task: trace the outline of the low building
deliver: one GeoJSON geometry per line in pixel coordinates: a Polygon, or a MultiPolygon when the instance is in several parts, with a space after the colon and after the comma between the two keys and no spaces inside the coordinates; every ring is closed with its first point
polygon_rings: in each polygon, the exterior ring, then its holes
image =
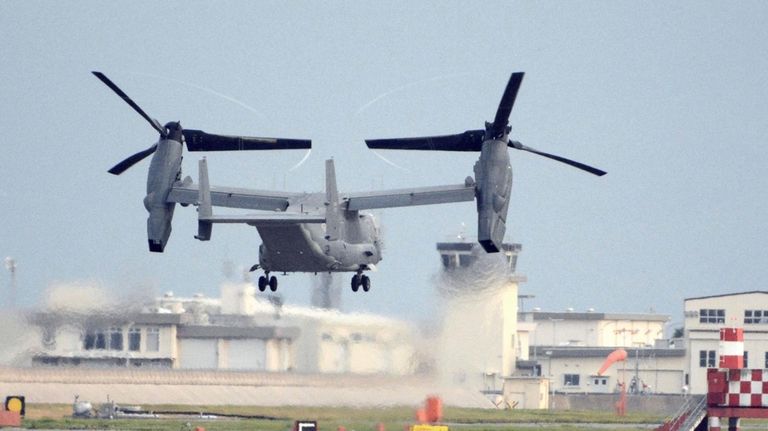
{"type": "Polygon", "coordinates": [[[620,383],[626,383],[629,393],[680,393],[685,381],[684,365],[686,357],[686,349],[670,349],[664,339],[664,327],[670,320],[670,316],[648,313],[607,313],[590,310],[586,312],[550,312],[536,311],[518,313],[519,328],[529,328],[526,336],[531,346],[525,357],[519,356],[515,374],[522,376],[542,376],[550,379],[549,388],[552,392],[567,393],[611,393],[617,391],[620,383]],[[604,375],[596,374],[608,355],[617,348],[624,348],[629,354],[628,359],[609,368],[604,375]]]}
{"type": "Polygon", "coordinates": [[[631,394],[671,393],[680,394],[685,380],[683,365],[686,358],[686,349],[654,348],[626,348],[627,360],[611,365],[601,376],[598,372],[606,359],[616,348],[610,347],[537,346],[533,346],[531,352],[532,362],[537,363],[540,368],[540,375],[550,379],[550,390],[561,393],[611,393],[620,391],[619,384],[626,384],[627,392],[631,394]]]}
{"type": "Polygon", "coordinates": [[[152,367],[182,369],[320,373],[385,374],[402,375],[412,373],[414,351],[411,327],[401,321],[368,314],[347,314],[337,311],[282,305],[279,297],[260,298],[250,283],[223,285],[221,298],[178,298],[169,293],[140,310],[118,312],[113,308],[103,311],[74,312],[70,311],[43,311],[34,313],[29,317],[41,335],[41,346],[32,357],[32,366],[121,367],[152,367]]]}

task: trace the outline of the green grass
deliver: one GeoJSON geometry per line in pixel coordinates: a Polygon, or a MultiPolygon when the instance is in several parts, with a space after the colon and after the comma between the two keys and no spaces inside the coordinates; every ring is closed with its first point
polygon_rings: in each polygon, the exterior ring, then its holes
{"type": "MultiPolygon", "coordinates": [[[[316,420],[321,431],[335,431],[342,425],[349,431],[375,430],[377,423],[383,423],[387,431],[401,431],[407,426],[414,423],[414,407],[351,408],[345,407],[277,407],[146,405],[142,407],[147,411],[190,411],[245,415],[258,415],[279,418],[274,420],[256,419],[224,419],[212,420],[193,417],[162,419],[75,419],[68,417],[71,407],[67,405],[41,405],[27,404],[27,415],[22,425],[29,429],[46,429],[155,430],[165,431],[192,430],[199,425],[208,431],[227,430],[249,430],[282,431],[290,430],[297,419],[316,420]]],[[[598,423],[605,424],[618,423],[639,425],[636,427],[621,427],[628,431],[648,429],[648,424],[660,423],[663,418],[653,415],[632,413],[620,419],[611,412],[507,410],[494,410],[445,407],[443,422],[449,424],[451,429],[464,429],[474,431],[524,430],[551,431],[572,431],[598,429],[585,424],[598,423]],[[529,427],[531,422],[539,424],[534,428],[529,427]]]]}

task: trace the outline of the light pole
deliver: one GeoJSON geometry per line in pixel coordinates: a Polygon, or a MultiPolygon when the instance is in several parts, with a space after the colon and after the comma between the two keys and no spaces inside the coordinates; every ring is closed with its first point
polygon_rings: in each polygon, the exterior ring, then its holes
{"type": "Polygon", "coordinates": [[[552,358],[553,350],[548,350],[544,352],[548,359],[548,366],[549,388],[550,395],[549,398],[549,410],[552,410],[554,403],[554,381],[552,371],[552,358]]]}
{"type": "Polygon", "coordinates": [[[16,262],[14,258],[10,257],[6,257],[4,261],[6,269],[10,272],[11,279],[9,299],[9,308],[15,308],[16,284],[16,279],[15,275],[17,266],[16,262]]]}

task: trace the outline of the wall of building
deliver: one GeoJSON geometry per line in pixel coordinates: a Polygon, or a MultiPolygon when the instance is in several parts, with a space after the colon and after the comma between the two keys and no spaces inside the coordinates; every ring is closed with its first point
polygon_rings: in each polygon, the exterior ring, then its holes
{"type": "Polygon", "coordinates": [[[601,356],[587,356],[589,352],[573,357],[558,356],[556,351],[550,356],[538,357],[542,367],[542,376],[551,378],[551,389],[558,392],[571,393],[612,393],[618,391],[618,382],[626,382],[628,392],[631,388],[633,377],[638,380],[635,386],[637,392],[677,394],[681,394],[684,383],[684,369],[686,358],[681,350],[677,356],[658,356],[650,349],[646,352],[641,351],[636,357],[632,355],[624,362],[615,363],[606,371],[602,377],[596,374],[604,362],[607,355],[601,356]]]}
{"type": "Polygon", "coordinates": [[[63,321],[57,324],[47,324],[41,332],[42,345],[32,362],[38,365],[57,365],[110,366],[155,366],[170,367],[174,365],[177,356],[176,345],[176,329],[174,325],[127,323],[110,323],[105,319],[96,320],[101,323],[88,323],[87,319],[80,321],[63,321]],[[134,334],[139,335],[137,350],[132,341],[134,334]]]}
{"type": "Polygon", "coordinates": [[[545,409],[549,408],[550,391],[549,386],[549,379],[538,377],[516,377],[512,378],[505,378],[502,392],[504,401],[507,408],[522,409],[545,409]]]}
{"type": "Polygon", "coordinates": [[[636,347],[653,346],[656,340],[664,337],[664,326],[669,317],[665,316],[652,316],[639,314],[634,317],[630,314],[614,315],[603,313],[570,313],[533,312],[522,315],[524,321],[536,323],[536,330],[530,339],[533,345],[600,347],[636,347]]]}
{"type": "MultiPolygon", "coordinates": [[[[333,373],[375,374],[380,373],[399,375],[410,374],[413,369],[411,360],[415,351],[410,331],[399,325],[391,326],[373,323],[368,324],[328,323],[317,325],[307,337],[311,339],[311,343],[317,346],[316,349],[307,350],[307,358],[313,358],[309,361],[315,368],[314,372],[333,373]]],[[[302,339],[303,347],[308,343],[302,339]]]]}

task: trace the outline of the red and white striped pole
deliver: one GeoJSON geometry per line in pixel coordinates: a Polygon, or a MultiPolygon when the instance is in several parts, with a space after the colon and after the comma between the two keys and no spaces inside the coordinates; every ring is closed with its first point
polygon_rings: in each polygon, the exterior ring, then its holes
{"type": "Polygon", "coordinates": [[[744,368],[744,337],[743,328],[720,328],[719,356],[720,354],[719,368],[732,369],[740,369],[744,368]]]}

